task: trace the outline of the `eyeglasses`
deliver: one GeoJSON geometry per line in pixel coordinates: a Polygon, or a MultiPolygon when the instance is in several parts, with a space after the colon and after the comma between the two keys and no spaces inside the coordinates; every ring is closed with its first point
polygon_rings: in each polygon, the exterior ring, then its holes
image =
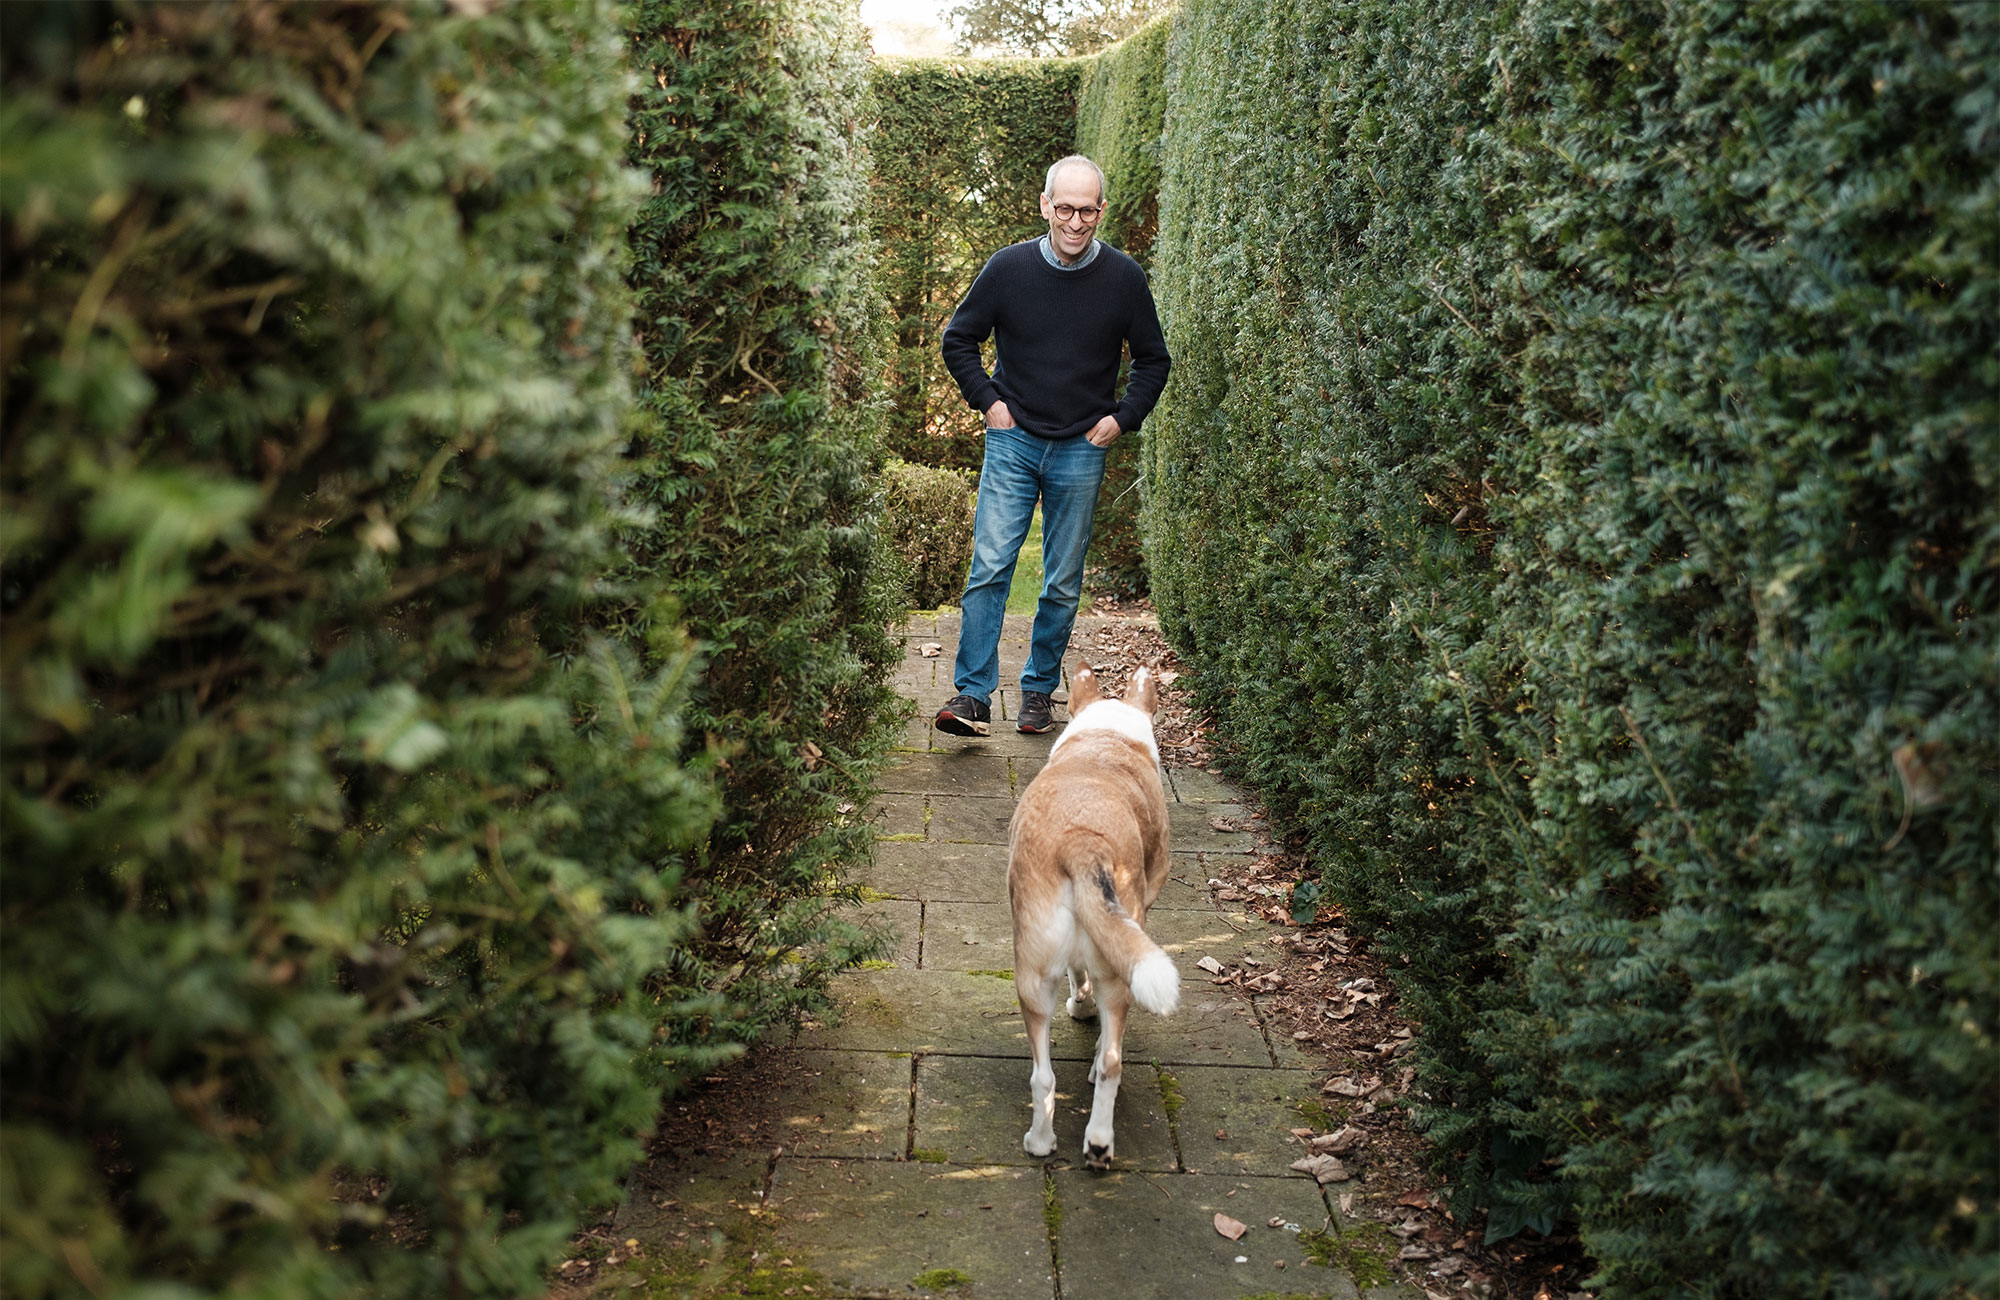
{"type": "Polygon", "coordinates": [[[1052,207],[1057,220],[1064,222],[1080,219],[1087,224],[1094,224],[1105,212],[1105,206],[1087,207],[1078,207],[1066,204],[1057,204],[1052,207]]]}

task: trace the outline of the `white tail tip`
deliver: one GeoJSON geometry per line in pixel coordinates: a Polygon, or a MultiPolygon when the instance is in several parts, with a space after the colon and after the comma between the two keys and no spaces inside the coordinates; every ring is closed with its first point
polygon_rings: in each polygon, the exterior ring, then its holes
{"type": "Polygon", "coordinates": [[[1156,951],[1138,961],[1133,969],[1129,983],[1135,1001],[1148,1010],[1163,1016],[1172,1014],[1178,1006],[1179,980],[1178,973],[1171,960],[1164,952],[1156,951]]]}

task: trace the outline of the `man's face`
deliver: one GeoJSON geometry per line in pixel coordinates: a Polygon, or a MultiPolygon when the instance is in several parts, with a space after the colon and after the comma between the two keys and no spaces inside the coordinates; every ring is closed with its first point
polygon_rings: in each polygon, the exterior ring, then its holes
{"type": "Polygon", "coordinates": [[[1041,213],[1050,224],[1050,236],[1057,255],[1065,261],[1074,261],[1088,248],[1098,219],[1101,215],[1101,194],[1097,175],[1090,167],[1069,165],[1058,172],[1049,193],[1040,198],[1041,213]],[[1064,219],[1059,209],[1073,212],[1069,219],[1064,219]]]}

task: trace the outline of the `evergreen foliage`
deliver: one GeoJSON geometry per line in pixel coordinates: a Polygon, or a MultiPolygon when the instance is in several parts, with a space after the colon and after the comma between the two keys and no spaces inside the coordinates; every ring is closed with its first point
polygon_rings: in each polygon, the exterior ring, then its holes
{"type": "Polygon", "coordinates": [[[5,944],[0,950],[0,1277],[8,1296],[436,1297],[526,1294],[585,1206],[607,1200],[670,1081],[721,1054],[654,1042],[657,1024],[708,1016],[712,1002],[675,973],[692,922],[663,863],[706,838],[717,811],[706,758],[680,761],[690,650],[672,622],[661,622],[647,668],[625,646],[572,631],[613,564],[608,506],[630,404],[623,230],[639,192],[622,159],[627,89],[614,11],[602,2],[476,6],[233,4],[5,7],[0,224],[8,265],[0,346],[0,610],[4,610],[5,944]]]}
{"type": "Polygon", "coordinates": [[[956,602],[965,588],[973,549],[973,523],[976,494],[965,473],[896,461],[886,466],[885,530],[902,565],[904,602],[913,609],[933,609],[956,602]]]}
{"type": "MultiPolygon", "coordinates": [[[[1106,172],[1107,210],[1099,225],[1098,236],[1149,268],[1157,224],[1157,202],[1164,135],[1166,53],[1172,31],[1172,17],[1161,17],[1088,62],[1077,112],[1077,151],[1091,157],[1106,172]]],[[[1094,587],[1143,595],[1148,581],[1139,522],[1146,427],[1106,461],[1106,475],[1096,512],[1089,556],[1094,587]]]]}
{"type": "Polygon", "coordinates": [[[885,386],[891,407],[886,442],[891,453],[914,463],[977,470],[983,460],[981,417],[967,407],[941,360],[942,329],[989,256],[1005,245],[1047,233],[1037,202],[1049,164],[1074,151],[1076,100],[1083,63],[1071,60],[910,59],[876,63],[868,80],[873,121],[871,198],[872,230],[880,250],[879,284],[890,331],[885,386]]]}
{"type": "Polygon", "coordinates": [[[1576,1220],[1610,1296],[1966,1296],[1989,1293],[2000,1232],[1995,950],[2000,606],[2000,286],[1992,219],[2000,193],[2000,11],[1981,5],[1508,4],[1191,0],[1172,28],[1155,271],[1177,373],[1147,438],[1149,560],[1163,619],[1240,746],[1235,762],[1309,839],[1331,893],[1381,939],[1422,1033],[1424,1114],[1463,1209],[1487,1206],[1490,1236],[1576,1220]]]}
{"type": "Polygon", "coordinates": [[[884,683],[895,651],[885,629],[900,610],[900,591],[878,528],[880,501],[873,286],[865,221],[867,158],[861,138],[867,60],[855,6],[786,0],[637,0],[629,9],[639,90],[633,104],[631,157],[653,180],[632,232],[643,380],[630,501],[649,515],[622,532],[633,590],[660,593],[652,603],[631,602],[613,622],[622,635],[648,642],[682,618],[707,655],[687,720],[721,760],[723,813],[712,838],[686,861],[685,883],[699,904],[703,933],[675,978],[730,999],[716,1020],[675,1026],[690,1041],[745,1041],[822,1005],[826,978],[876,943],[838,915],[851,895],[836,882],[838,869],[869,851],[868,829],[854,814],[888,745],[897,702],[884,683]]]}

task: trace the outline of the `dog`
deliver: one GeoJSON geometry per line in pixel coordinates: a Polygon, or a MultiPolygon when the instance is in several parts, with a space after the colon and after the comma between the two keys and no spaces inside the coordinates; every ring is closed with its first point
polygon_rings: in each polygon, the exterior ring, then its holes
{"type": "Polygon", "coordinates": [[[1171,960],[1144,932],[1145,917],[1168,876],[1169,864],[1167,809],[1152,721],[1159,699],[1159,683],[1151,670],[1139,669],[1124,700],[1104,697],[1088,664],[1074,672],[1070,723],[1052,748],[1047,764],[1023,792],[1010,826],[1009,894],[1012,913],[1016,990],[1030,1045],[1032,1123],[1022,1142],[1028,1154],[1042,1158],[1054,1152],[1055,1083],[1050,1051],[1050,1026],[1059,981],[1068,978],[1067,1013],[1082,1021],[1097,1016],[1101,1026],[1090,1078],[1096,1089],[1084,1137],[1086,1167],[1109,1169],[1114,1147],[1113,1112],[1122,1072],[1122,1036],[1131,1003],[1166,1016],[1178,1006],[1179,976],[1171,960]]]}

